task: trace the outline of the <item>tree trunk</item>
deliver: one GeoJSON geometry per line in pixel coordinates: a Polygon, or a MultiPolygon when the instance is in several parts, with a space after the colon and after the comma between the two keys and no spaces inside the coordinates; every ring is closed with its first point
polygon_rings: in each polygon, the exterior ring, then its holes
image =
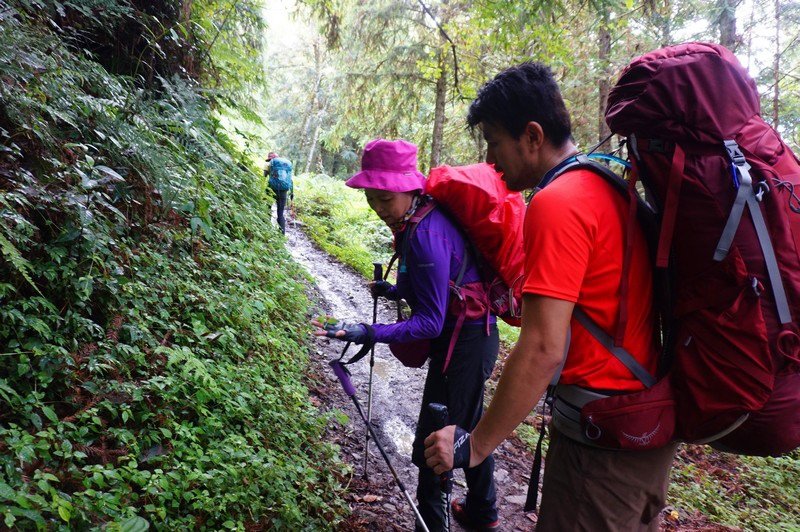
{"type": "Polygon", "coordinates": [[[747,30],[747,69],[749,73],[752,63],[752,39],[754,31],[754,24],[756,4],[757,0],[752,0],[748,29],[747,30]]]}
{"type": "Polygon", "coordinates": [[[781,56],[780,41],[781,4],[781,0],[775,0],[775,51],[773,68],[774,72],[773,105],[773,122],[772,126],[777,130],[779,126],[779,107],[780,85],[780,60],[781,56]]]}
{"type": "Polygon", "coordinates": [[[308,173],[313,169],[313,164],[316,156],[319,134],[324,116],[330,99],[327,99],[322,107],[319,111],[316,118],[316,122],[306,163],[305,172],[308,173]]]}
{"type": "MultiPolygon", "coordinates": [[[[191,15],[193,0],[182,0],[180,10],[180,23],[186,33],[185,42],[187,45],[193,41],[193,34],[191,20],[191,15]]],[[[195,76],[195,65],[193,47],[189,46],[183,46],[183,65],[186,70],[191,76],[195,76]]]]}
{"type": "MultiPolygon", "coordinates": [[[[315,80],[312,92],[309,99],[307,110],[304,117],[300,147],[301,152],[310,142],[308,137],[314,112],[317,105],[318,95],[321,87],[322,77],[322,54],[319,43],[315,42],[313,47],[315,60],[315,80]]],[[[306,166],[308,168],[308,161],[306,166]]]]}
{"type": "MultiPolygon", "coordinates": [[[[599,28],[598,43],[598,63],[600,67],[598,86],[598,142],[603,142],[610,134],[610,130],[605,119],[605,115],[611,83],[609,79],[610,75],[609,70],[611,50],[611,36],[608,25],[609,22],[608,13],[604,13],[602,21],[599,28]]],[[[602,151],[607,149],[610,144],[605,142],[597,148],[602,151]]]]}
{"type": "Polygon", "coordinates": [[[436,82],[435,97],[435,109],[431,148],[430,169],[440,165],[445,119],[447,88],[446,57],[443,48],[440,48],[439,55],[439,75],[436,82]]]}
{"type": "Polygon", "coordinates": [[[671,31],[672,19],[671,4],[670,0],[664,0],[663,14],[660,15],[659,34],[660,32],[660,46],[665,47],[672,43],[672,36],[671,31]]]}
{"type": "Polygon", "coordinates": [[[717,23],[720,39],[720,43],[731,51],[735,51],[738,43],[738,39],[736,33],[736,7],[740,0],[717,0],[717,8],[719,13],[717,23]]]}

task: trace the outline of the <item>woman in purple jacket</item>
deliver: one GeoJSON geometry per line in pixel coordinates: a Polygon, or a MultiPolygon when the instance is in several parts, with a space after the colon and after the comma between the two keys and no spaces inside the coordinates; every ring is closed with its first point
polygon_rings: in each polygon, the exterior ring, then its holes
{"type": "MultiPolygon", "coordinates": [[[[393,231],[397,250],[408,256],[400,256],[396,287],[385,281],[371,284],[372,293],[392,300],[406,299],[412,311],[410,319],[392,324],[373,324],[375,342],[404,343],[430,339],[430,360],[413,448],[412,461],[420,468],[417,495],[421,515],[431,530],[444,530],[446,510],[437,475],[425,465],[423,439],[436,428],[427,407],[428,403],[442,403],[448,407],[450,422],[471,431],[483,413],[484,384],[491,374],[498,354],[499,342],[495,316],[490,316],[488,332],[485,319],[464,322],[445,372],[443,369],[456,319],[448,310],[451,295],[450,282],[457,279],[462,269],[462,261],[467,260],[461,284],[479,280],[479,273],[473,256],[461,230],[437,207],[420,221],[409,242],[405,242],[407,221],[431,199],[423,194],[426,179],[417,169],[417,147],[403,140],[391,141],[379,139],[366,144],[362,159],[362,170],[347,181],[349,187],[364,189],[368,204],[393,231]]],[[[491,530],[499,527],[493,478],[494,460],[490,455],[481,465],[465,470],[468,492],[466,499],[452,502],[453,516],[464,525],[477,530],[491,530]]],[[[361,343],[367,340],[367,324],[339,323],[317,330],[316,334],[361,343]]]]}

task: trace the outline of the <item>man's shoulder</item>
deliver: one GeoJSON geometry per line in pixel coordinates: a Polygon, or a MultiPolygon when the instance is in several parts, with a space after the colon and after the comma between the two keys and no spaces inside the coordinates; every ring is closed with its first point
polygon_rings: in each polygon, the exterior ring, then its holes
{"type": "Polygon", "coordinates": [[[555,209],[572,210],[568,207],[588,208],[595,211],[613,207],[614,202],[621,200],[621,196],[603,177],[588,169],[576,169],[564,173],[535,195],[530,207],[538,209],[555,209]]]}

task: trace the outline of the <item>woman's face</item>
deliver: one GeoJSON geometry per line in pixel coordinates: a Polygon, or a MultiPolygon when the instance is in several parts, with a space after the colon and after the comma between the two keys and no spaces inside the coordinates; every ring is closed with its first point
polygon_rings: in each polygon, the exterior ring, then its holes
{"type": "Polygon", "coordinates": [[[405,214],[411,207],[414,195],[412,192],[393,192],[382,190],[365,188],[365,194],[369,205],[384,222],[389,228],[394,228],[402,224],[405,214]]]}

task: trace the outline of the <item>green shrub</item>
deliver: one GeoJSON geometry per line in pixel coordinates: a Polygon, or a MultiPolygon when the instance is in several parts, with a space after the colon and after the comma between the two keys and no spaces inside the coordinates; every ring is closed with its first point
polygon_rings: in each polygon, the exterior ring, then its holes
{"type": "Polygon", "coordinates": [[[111,75],[88,57],[69,51],[50,30],[19,17],[0,20],[0,255],[0,524],[21,529],[141,528],[149,523],[159,529],[240,529],[258,523],[280,529],[318,529],[333,526],[345,511],[338,480],[343,472],[331,446],[321,442],[327,420],[311,407],[302,381],[307,362],[307,307],[300,276],[268,218],[269,206],[262,202],[258,176],[225,136],[196,83],[180,79],[161,79],[158,94],[137,90],[129,79],[111,75]]]}
{"type": "Polygon", "coordinates": [[[796,480],[800,477],[800,452],[796,451],[780,458],[746,457],[717,452],[709,447],[688,445],[681,447],[672,471],[672,483],[669,490],[668,503],[691,514],[694,510],[699,510],[715,522],[730,526],[747,525],[748,530],[797,530],[800,526],[800,509],[797,504],[800,491],[796,480]]]}
{"type": "Polygon", "coordinates": [[[386,266],[393,252],[391,232],[368,205],[362,191],[352,189],[345,186],[343,181],[322,174],[312,175],[298,175],[295,180],[295,196],[297,215],[307,229],[307,233],[318,246],[369,279],[372,278],[373,262],[381,262],[386,266]]]}

